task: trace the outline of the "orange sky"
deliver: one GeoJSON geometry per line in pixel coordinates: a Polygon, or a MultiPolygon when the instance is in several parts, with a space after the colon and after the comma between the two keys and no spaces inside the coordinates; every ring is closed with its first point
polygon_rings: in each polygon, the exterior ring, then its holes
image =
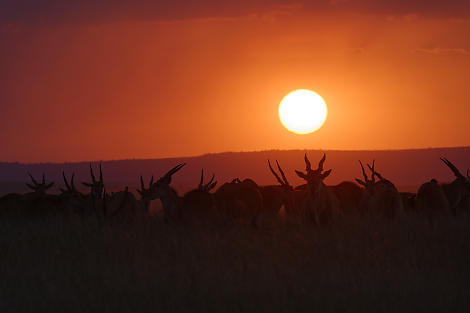
{"type": "Polygon", "coordinates": [[[128,19],[119,17],[101,20],[98,13],[90,23],[85,19],[67,23],[60,19],[37,17],[26,15],[10,20],[0,14],[0,160],[31,162],[164,157],[202,154],[211,152],[309,148],[334,149],[390,149],[470,145],[469,128],[470,114],[468,77],[470,70],[470,19],[453,11],[438,15],[440,6],[421,12],[418,6],[409,11],[402,9],[366,10],[368,1],[360,1],[364,7],[360,10],[324,10],[317,12],[301,1],[289,5],[263,6],[243,10],[233,7],[235,14],[210,12],[194,17],[189,12],[173,18],[149,17],[128,19]],[[280,124],[277,112],[279,103],[288,92],[298,88],[312,89],[324,97],[329,109],[327,121],[319,131],[308,135],[297,135],[289,132],[280,124]]]}

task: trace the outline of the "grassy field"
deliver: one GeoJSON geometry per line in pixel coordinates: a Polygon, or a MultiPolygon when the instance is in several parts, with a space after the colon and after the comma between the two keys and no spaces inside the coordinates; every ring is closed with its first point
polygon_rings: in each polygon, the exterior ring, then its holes
{"type": "Polygon", "coordinates": [[[216,228],[167,225],[158,217],[130,225],[99,225],[94,222],[66,221],[58,219],[39,221],[0,221],[0,312],[470,312],[470,217],[442,219],[433,229],[420,217],[408,216],[391,222],[371,219],[351,219],[327,228],[317,228],[286,220],[272,221],[262,219],[259,230],[243,225],[216,228]]]}

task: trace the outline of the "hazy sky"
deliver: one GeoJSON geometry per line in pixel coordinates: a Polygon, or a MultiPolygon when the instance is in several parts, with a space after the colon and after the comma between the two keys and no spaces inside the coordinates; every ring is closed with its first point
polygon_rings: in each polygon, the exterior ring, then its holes
{"type": "Polygon", "coordinates": [[[75,0],[3,0],[0,4],[0,161],[67,161],[196,155],[210,152],[310,148],[335,149],[390,149],[470,145],[470,102],[468,77],[470,73],[470,1],[409,0],[389,1],[358,0],[288,1],[251,0],[225,1],[75,0]],[[326,100],[329,111],[327,121],[318,132],[308,135],[297,135],[289,132],[280,124],[277,112],[279,103],[288,92],[300,88],[315,90],[326,100]]]}

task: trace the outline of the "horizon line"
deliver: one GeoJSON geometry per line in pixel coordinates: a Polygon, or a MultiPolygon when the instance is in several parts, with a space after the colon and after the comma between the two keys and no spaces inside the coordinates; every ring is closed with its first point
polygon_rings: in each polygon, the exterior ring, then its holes
{"type": "Polygon", "coordinates": [[[332,152],[392,152],[409,151],[432,150],[461,149],[470,148],[470,145],[466,146],[438,147],[416,148],[408,148],[374,149],[361,149],[357,150],[349,149],[323,149],[319,148],[305,149],[267,149],[263,150],[237,151],[212,152],[200,154],[182,156],[168,157],[142,158],[131,158],[99,160],[75,161],[61,161],[31,162],[9,161],[0,161],[1,164],[37,165],[52,164],[62,164],[85,163],[99,163],[126,161],[138,161],[161,160],[184,159],[191,159],[214,155],[220,155],[233,153],[235,154],[252,153],[275,152],[273,151],[282,152],[307,151],[332,152]]]}

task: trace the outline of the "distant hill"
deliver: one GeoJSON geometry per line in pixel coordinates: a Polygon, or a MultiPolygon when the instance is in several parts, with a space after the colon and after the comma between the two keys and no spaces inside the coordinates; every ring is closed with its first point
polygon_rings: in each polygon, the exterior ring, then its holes
{"type": "MultiPolygon", "coordinates": [[[[214,172],[220,184],[238,177],[242,179],[248,177],[252,178],[260,184],[274,184],[275,180],[267,166],[267,159],[278,160],[283,168],[289,181],[294,185],[302,183],[301,179],[296,176],[294,169],[305,169],[303,157],[306,152],[315,167],[324,151],[315,150],[272,150],[256,152],[231,152],[189,157],[157,159],[142,159],[107,161],[102,162],[103,172],[105,183],[110,190],[128,186],[133,191],[139,184],[139,175],[143,175],[147,184],[152,174],[157,179],[171,168],[179,163],[188,163],[184,168],[173,176],[173,184],[181,192],[186,191],[196,186],[199,182],[201,169],[203,167],[208,180],[214,172]]],[[[453,179],[451,171],[440,161],[440,157],[445,156],[450,160],[464,173],[470,165],[470,147],[440,148],[411,150],[373,151],[325,151],[327,155],[325,169],[333,168],[333,172],[326,180],[326,184],[335,184],[345,180],[351,180],[362,175],[358,162],[359,158],[367,163],[376,160],[376,169],[384,176],[392,181],[402,190],[410,190],[415,191],[418,186],[425,181],[435,177],[438,181],[449,181],[453,179]]],[[[42,163],[38,164],[0,163],[0,194],[11,192],[22,192],[26,191],[24,183],[29,180],[27,171],[39,179],[44,172],[48,181],[56,181],[55,191],[63,184],[61,174],[63,170],[68,176],[75,172],[76,183],[90,180],[89,163],[80,163],[42,163]]],[[[98,162],[93,162],[93,167],[97,173],[98,162]]]]}

